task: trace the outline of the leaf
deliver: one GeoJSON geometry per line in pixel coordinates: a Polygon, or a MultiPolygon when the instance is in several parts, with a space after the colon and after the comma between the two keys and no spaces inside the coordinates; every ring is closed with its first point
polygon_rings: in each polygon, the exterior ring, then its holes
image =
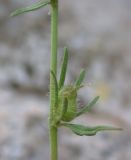
{"type": "Polygon", "coordinates": [[[41,1],[37,2],[34,4],[30,6],[18,9],[10,14],[12,15],[10,16],[15,16],[23,13],[33,11],[41,8],[49,4],[50,4],[50,0],[44,1],[46,0],[39,0],[41,1]]]}
{"type": "Polygon", "coordinates": [[[60,76],[59,85],[59,89],[61,89],[63,87],[65,80],[67,70],[68,60],[68,49],[66,48],[64,48],[64,56],[62,64],[60,76]]]}
{"type": "Polygon", "coordinates": [[[80,86],[83,81],[84,80],[86,71],[83,69],[82,69],[75,83],[76,87],[80,87],[80,86]]]}
{"type": "Polygon", "coordinates": [[[120,131],[123,129],[109,126],[100,126],[90,127],[76,124],[64,123],[62,123],[62,125],[71,129],[73,133],[77,134],[75,135],[84,136],[93,136],[97,134],[97,132],[104,131],[120,131]]]}
{"type": "Polygon", "coordinates": [[[90,111],[92,107],[93,107],[100,97],[98,96],[96,97],[86,106],[77,113],[77,116],[79,116],[85,113],[90,111]]]}
{"type": "Polygon", "coordinates": [[[54,102],[55,100],[54,105],[55,106],[57,106],[58,100],[58,85],[56,77],[53,71],[51,69],[51,74],[53,78],[54,82],[53,84],[54,86],[54,91],[51,91],[52,93],[55,97],[54,102]]]}

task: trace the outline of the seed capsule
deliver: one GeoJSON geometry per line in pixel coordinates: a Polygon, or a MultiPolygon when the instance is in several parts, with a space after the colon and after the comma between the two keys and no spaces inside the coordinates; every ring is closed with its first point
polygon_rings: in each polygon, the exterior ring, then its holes
{"type": "Polygon", "coordinates": [[[72,85],[67,85],[69,86],[65,86],[59,91],[58,100],[58,111],[60,115],[63,110],[62,108],[63,106],[63,100],[66,99],[67,99],[67,107],[66,107],[67,109],[63,111],[65,112],[61,114],[64,115],[60,118],[64,121],[68,122],[72,120],[76,117],[77,109],[77,89],[72,85]]]}

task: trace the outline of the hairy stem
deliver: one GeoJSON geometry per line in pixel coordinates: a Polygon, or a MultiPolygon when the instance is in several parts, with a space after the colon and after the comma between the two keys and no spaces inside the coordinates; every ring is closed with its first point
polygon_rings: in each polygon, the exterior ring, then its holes
{"type": "Polygon", "coordinates": [[[52,126],[51,128],[50,126],[50,160],[57,160],[58,158],[58,154],[57,147],[58,149],[57,145],[58,147],[57,140],[57,128],[52,126]]]}
{"type": "MultiPolygon", "coordinates": [[[[57,51],[58,45],[57,47],[58,41],[58,0],[51,0],[51,52],[50,65],[50,69],[55,75],[57,78],[57,51]]],[[[57,107],[53,104],[55,104],[55,89],[54,91],[55,86],[53,78],[50,72],[50,111],[49,124],[50,140],[50,160],[57,160],[58,158],[57,153],[58,155],[57,147],[58,149],[57,142],[57,127],[53,125],[54,119],[55,107],[57,107]]]]}

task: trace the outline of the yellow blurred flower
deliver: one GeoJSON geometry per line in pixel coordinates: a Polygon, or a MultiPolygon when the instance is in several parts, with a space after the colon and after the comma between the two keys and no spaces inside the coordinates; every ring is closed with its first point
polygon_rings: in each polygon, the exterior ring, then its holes
{"type": "Polygon", "coordinates": [[[101,97],[99,98],[105,101],[109,98],[111,90],[110,91],[110,87],[107,83],[103,82],[97,82],[97,84],[93,87],[95,87],[95,91],[96,95],[99,95],[101,97]]]}

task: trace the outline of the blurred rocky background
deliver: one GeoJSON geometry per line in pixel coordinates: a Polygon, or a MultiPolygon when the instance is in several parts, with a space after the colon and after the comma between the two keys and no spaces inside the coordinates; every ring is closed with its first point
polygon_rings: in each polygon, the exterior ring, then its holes
{"type": "MultiPolygon", "coordinates": [[[[131,160],[131,70],[131,0],[60,0],[59,33],[59,67],[60,65],[63,53],[63,47],[66,46],[69,48],[70,58],[67,79],[67,83],[73,83],[81,68],[86,68],[87,74],[85,81],[85,87],[80,90],[79,95],[79,107],[83,106],[95,96],[100,94],[101,98],[90,114],[87,114],[77,120],[80,123],[87,123],[87,125],[108,124],[124,128],[124,132],[106,133],[108,132],[100,133],[94,137],[79,137],[74,135],[67,129],[60,129],[59,136],[59,144],[60,142],[59,152],[60,160],[123,160],[131,160]]],[[[30,13],[18,16],[13,18],[9,17],[10,13],[17,8],[31,4],[38,0],[0,0],[0,160],[49,160],[48,120],[47,120],[49,108],[49,70],[50,48],[50,9],[49,7],[30,13]]]]}

